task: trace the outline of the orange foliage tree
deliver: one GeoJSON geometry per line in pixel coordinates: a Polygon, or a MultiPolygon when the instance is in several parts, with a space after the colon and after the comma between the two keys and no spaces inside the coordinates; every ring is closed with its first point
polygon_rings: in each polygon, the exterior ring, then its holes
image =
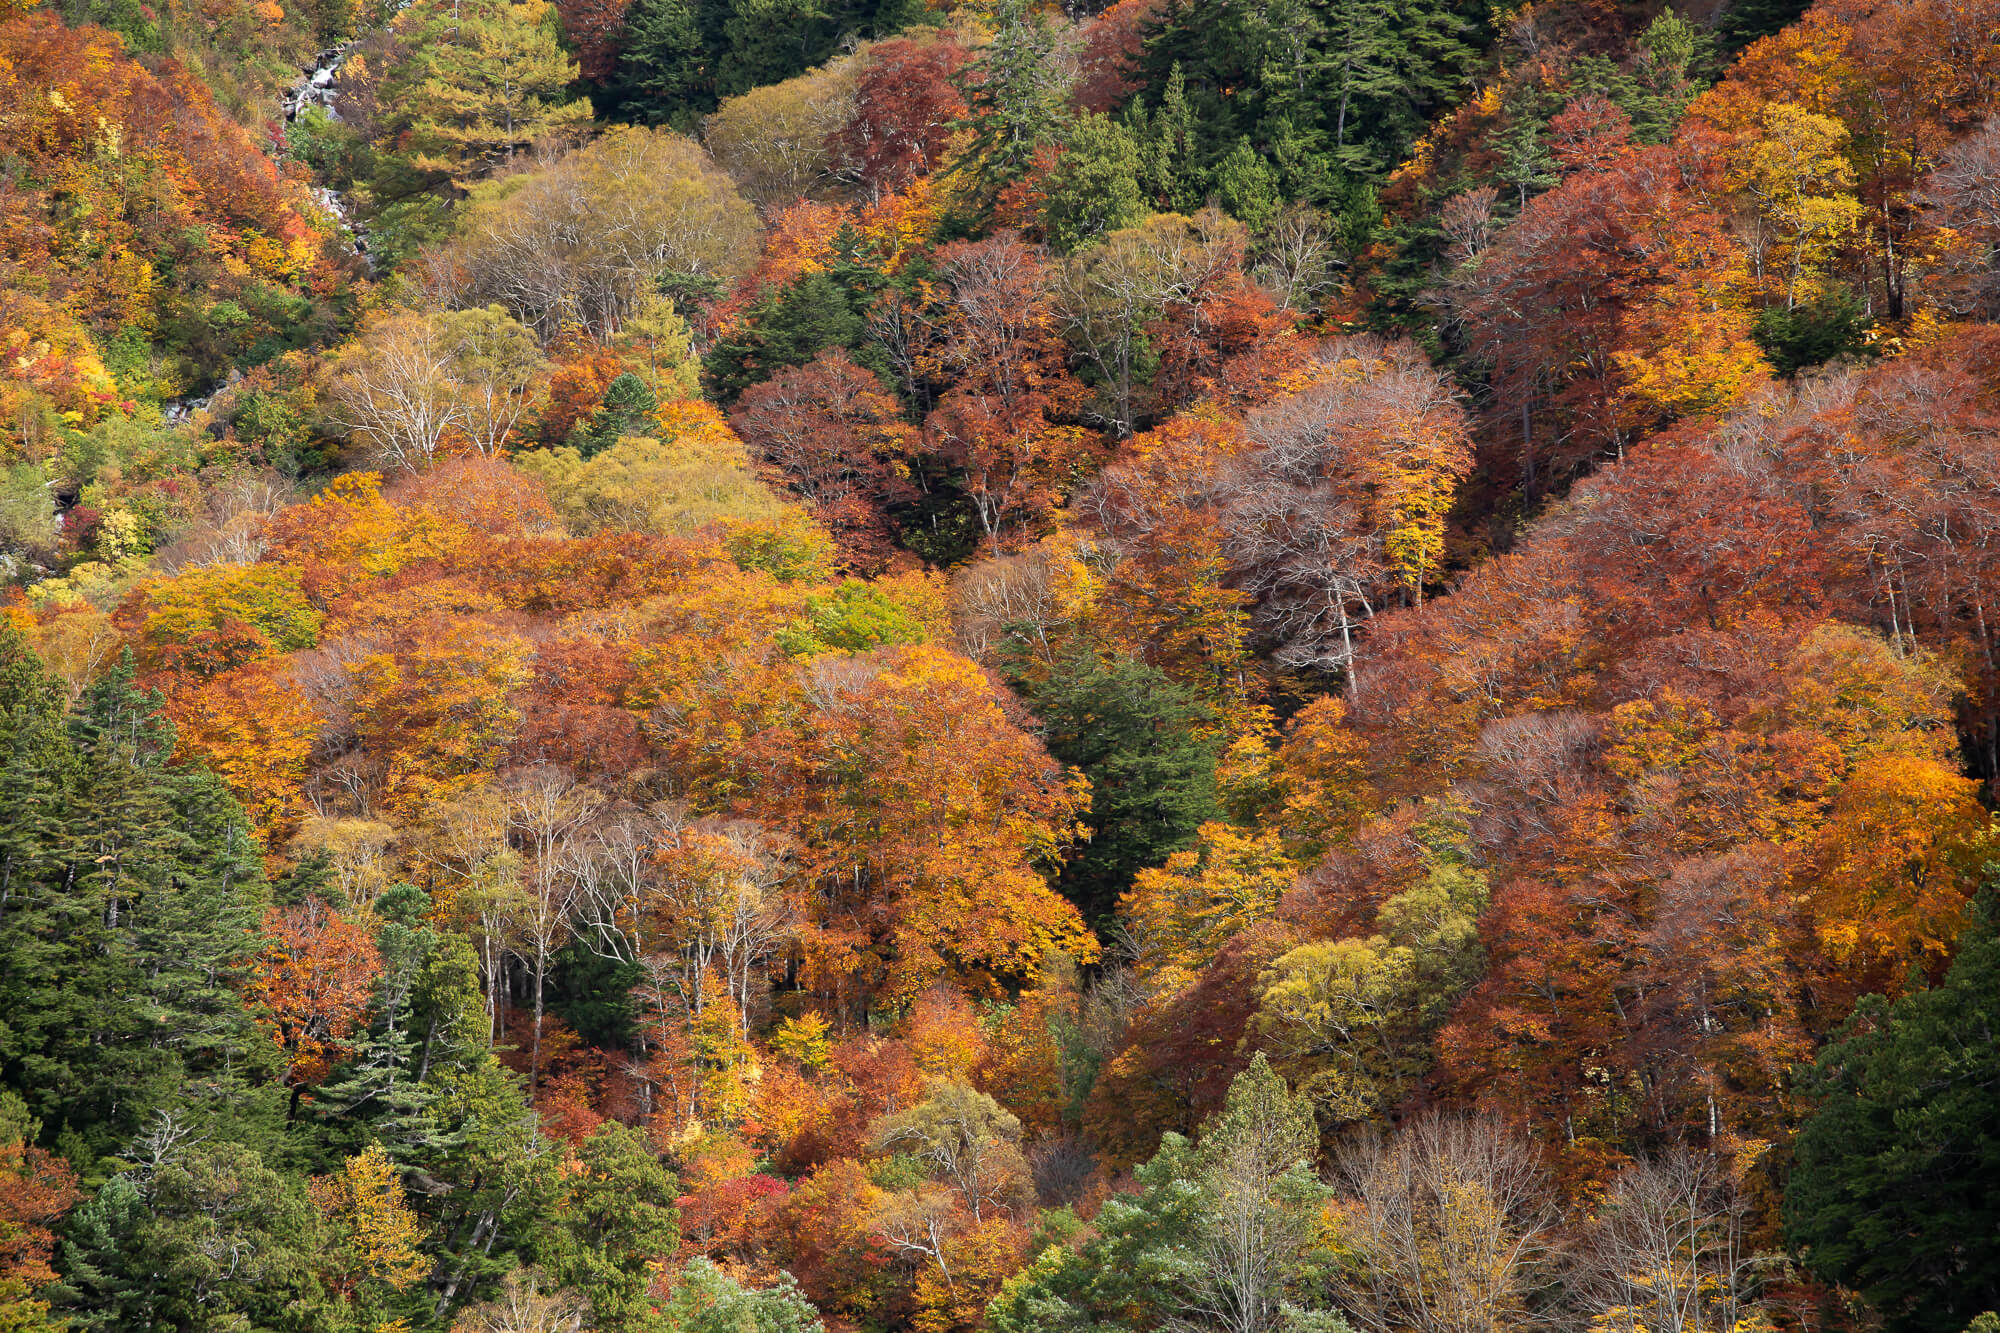
{"type": "Polygon", "coordinates": [[[12,1327],[39,1328],[48,1304],[35,1299],[35,1292],[57,1279],[51,1261],[56,1246],[55,1226],[83,1196],[76,1175],[66,1162],[18,1136],[0,1145],[0,1320],[12,1327]]]}
{"type": "Polygon", "coordinates": [[[768,380],[745,391],[730,417],[737,432],[777,479],[811,503],[815,514],[833,530],[847,565],[862,572],[879,571],[890,553],[894,532],[891,508],[914,501],[919,493],[910,480],[909,450],[914,432],[903,420],[900,409],[872,373],[854,364],[842,350],[825,351],[808,366],[782,368],[768,380]]]}
{"type": "Polygon", "coordinates": [[[928,39],[896,37],[870,47],[856,83],[853,114],[829,139],[843,172],[853,175],[874,197],[896,193],[941,165],[950,131],[966,110],[955,77],[969,56],[953,37],[944,35],[928,39]]]}
{"type": "Polygon", "coordinates": [[[920,360],[926,375],[951,383],[924,424],[935,449],[960,469],[966,491],[993,554],[1034,529],[1081,479],[1094,461],[1092,433],[1064,421],[1083,402],[1084,390],[1066,370],[1066,352],[1057,334],[1042,254],[1013,233],[1003,232],[983,241],[955,243],[940,250],[935,259],[948,292],[941,317],[927,328],[920,360]]]}
{"type": "Polygon", "coordinates": [[[269,942],[257,958],[246,999],[255,1007],[258,1017],[287,1058],[285,1082],[294,1089],[295,1105],[299,1089],[319,1083],[347,1049],[346,1041],[360,1027],[371,1003],[380,962],[374,936],[365,921],[346,919],[315,897],[296,907],[268,909],[263,927],[269,942]]]}
{"type": "Polygon", "coordinates": [[[1556,188],[1529,201],[1520,218],[1481,259],[1461,298],[1474,350],[1491,368],[1498,398],[1517,420],[1494,423],[1519,441],[1513,464],[1530,497],[1562,482],[1593,459],[1620,455],[1643,427],[1733,405],[1768,372],[1750,342],[1746,259],[1717,209],[1723,165],[1713,139],[1689,133],[1672,146],[1614,152],[1602,169],[1576,171],[1556,188]]]}

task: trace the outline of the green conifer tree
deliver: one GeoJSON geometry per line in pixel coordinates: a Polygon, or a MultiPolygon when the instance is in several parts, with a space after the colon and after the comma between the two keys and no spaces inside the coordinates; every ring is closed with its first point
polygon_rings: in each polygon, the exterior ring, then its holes
{"type": "Polygon", "coordinates": [[[2000,1224],[1993,1184],[2000,1179],[2000,941],[1992,887],[1982,896],[1947,976],[1935,987],[1913,990],[1892,1004],[1877,996],[1865,998],[1841,1033],[1800,1076],[1799,1097],[1811,1109],[1795,1140],[1795,1163],[1784,1193],[1785,1235],[1815,1274],[1864,1294],[1890,1333],[1957,1333],[1983,1312],[2000,1307],[2000,1224]]]}
{"type": "Polygon", "coordinates": [[[1043,725],[1045,742],[1053,756],[1080,769],[1091,782],[1090,837],[1065,866],[1058,886],[1095,922],[1108,921],[1137,870],[1162,864],[1167,856],[1190,845],[1201,822],[1217,817],[1215,773],[1217,754],[1212,714],[1192,694],[1151,666],[1124,657],[1105,663],[1087,654],[1059,664],[1048,679],[1032,687],[1028,697],[1043,725]]]}
{"type": "Polygon", "coordinates": [[[1001,189],[1025,175],[1039,150],[1061,140],[1069,115],[1066,64],[1057,57],[1061,36],[1041,6],[1030,0],[990,0],[981,13],[993,32],[990,41],[960,73],[958,81],[968,108],[958,127],[967,133],[966,146],[951,168],[968,176],[976,198],[989,205],[1001,189]]]}
{"type": "Polygon", "coordinates": [[[589,1297],[595,1326],[604,1333],[644,1333],[658,1327],[651,1310],[649,1262],[674,1252],[679,1244],[676,1183],[638,1131],[609,1122],[593,1132],[578,1149],[576,1172],[566,1178],[566,1190],[553,1209],[555,1224],[545,1232],[537,1253],[542,1267],[559,1285],[589,1297]]]}
{"type": "Polygon", "coordinates": [[[559,43],[553,7],[544,0],[440,0],[426,18],[409,72],[396,92],[396,102],[408,120],[418,165],[465,181],[485,174],[544,137],[586,127],[592,115],[588,100],[570,98],[568,90],[579,77],[578,65],[559,43]]]}
{"type": "Polygon", "coordinates": [[[652,436],[655,432],[652,415],[659,405],[657,395],[639,375],[628,371],[616,376],[607,387],[600,406],[587,423],[580,423],[573,431],[568,443],[587,459],[615,445],[620,438],[631,436],[652,436]]]}
{"type": "Polygon", "coordinates": [[[714,110],[716,104],[714,70],[710,50],[705,43],[695,0],[635,0],[625,17],[618,62],[606,96],[614,113],[630,122],[652,125],[668,124],[690,130],[702,115],[714,110]]]}
{"type": "Polygon", "coordinates": [[[1142,164],[1139,147],[1130,130],[1105,116],[1085,116],[1073,125],[1063,152],[1045,184],[1042,217],[1045,238],[1055,250],[1066,253],[1086,245],[1109,232],[1138,224],[1148,213],[1139,183],[1142,164]]]}
{"type": "Polygon", "coordinates": [[[9,863],[0,938],[0,1083],[19,1090],[51,1139],[84,1171],[127,1149],[159,1107],[190,1101],[206,1114],[257,1118],[261,1103],[244,1085],[270,1055],[236,993],[256,944],[267,892],[257,845],[242,809],[205,770],[172,767],[173,729],[158,712],[158,697],[135,689],[129,657],[92,686],[58,738],[51,725],[51,692],[12,632],[0,644],[0,720],[13,744],[5,776],[27,815],[0,846],[9,863]]]}

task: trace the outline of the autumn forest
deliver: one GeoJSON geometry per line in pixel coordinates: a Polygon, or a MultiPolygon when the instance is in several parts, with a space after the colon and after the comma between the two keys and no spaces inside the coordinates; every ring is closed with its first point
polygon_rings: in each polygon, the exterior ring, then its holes
{"type": "Polygon", "coordinates": [[[0,0],[0,1333],[2000,1333],[2000,0],[559,0],[0,0]]]}

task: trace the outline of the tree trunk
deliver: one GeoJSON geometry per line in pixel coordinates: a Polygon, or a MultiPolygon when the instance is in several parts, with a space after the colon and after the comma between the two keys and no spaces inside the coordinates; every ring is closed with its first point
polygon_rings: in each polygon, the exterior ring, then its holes
{"type": "Polygon", "coordinates": [[[533,1015],[534,1027],[531,1042],[531,1063],[530,1098],[538,1091],[541,1066],[541,1051],[544,1008],[544,987],[546,970],[547,950],[545,946],[537,944],[533,992],[533,1015]]]}

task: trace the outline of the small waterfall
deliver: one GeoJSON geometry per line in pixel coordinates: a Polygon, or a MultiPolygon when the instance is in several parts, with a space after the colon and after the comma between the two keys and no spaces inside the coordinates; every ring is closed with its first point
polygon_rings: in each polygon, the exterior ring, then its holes
{"type": "MultiPolygon", "coordinates": [[[[312,65],[302,69],[302,78],[284,92],[282,102],[284,121],[290,125],[307,106],[319,107],[332,121],[341,121],[338,105],[340,67],[357,44],[356,40],[318,51],[312,65]]],[[[313,192],[316,200],[345,230],[354,252],[372,273],[373,266],[364,231],[353,217],[346,201],[338,192],[326,187],[316,187],[313,192]]]]}
{"type": "Polygon", "coordinates": [[[220,394],[240,381],[242,377],[241,371],[232,367],[228,376],[224,382],[204,393],[169,400],[162,404],[163,417],[168,424],[179,424],[189,422],[205,409],[220,394]]]}
{"type": "Polygon", "coordinates": [[[303,68],[301,80],[290,87],[283,95],[284,118],[288,123],[294,120],[301,109],[309,105],[316,105],[324,109],[330,118],[337,121],[340,117],[337,109],[339,68],[357,42],[349,42],[317,52],[313,65],[303,68]]]}
{"type": "MultiPolygon", "coordinates": [[[[301,110],[309,106],[320,107],[331,120],[338,121],[339,69],[360,39],[318,51],[312,64],[301,69],[301,78],[281,93],[283,118],[287,125],[295,121],[301,110]]],[[[324,186],[313,187],[314,201],[340,225],[353,251],[372,274],[373,266],[363,227],[356,221],[345,198],[337,191],[324,186]]],[[[218,395],[241,379],[240,371],[232,369],[226,382],[205,392],[170,400],[163,404],[164,419],[171,425],[193,421],[218,395]]]]}

